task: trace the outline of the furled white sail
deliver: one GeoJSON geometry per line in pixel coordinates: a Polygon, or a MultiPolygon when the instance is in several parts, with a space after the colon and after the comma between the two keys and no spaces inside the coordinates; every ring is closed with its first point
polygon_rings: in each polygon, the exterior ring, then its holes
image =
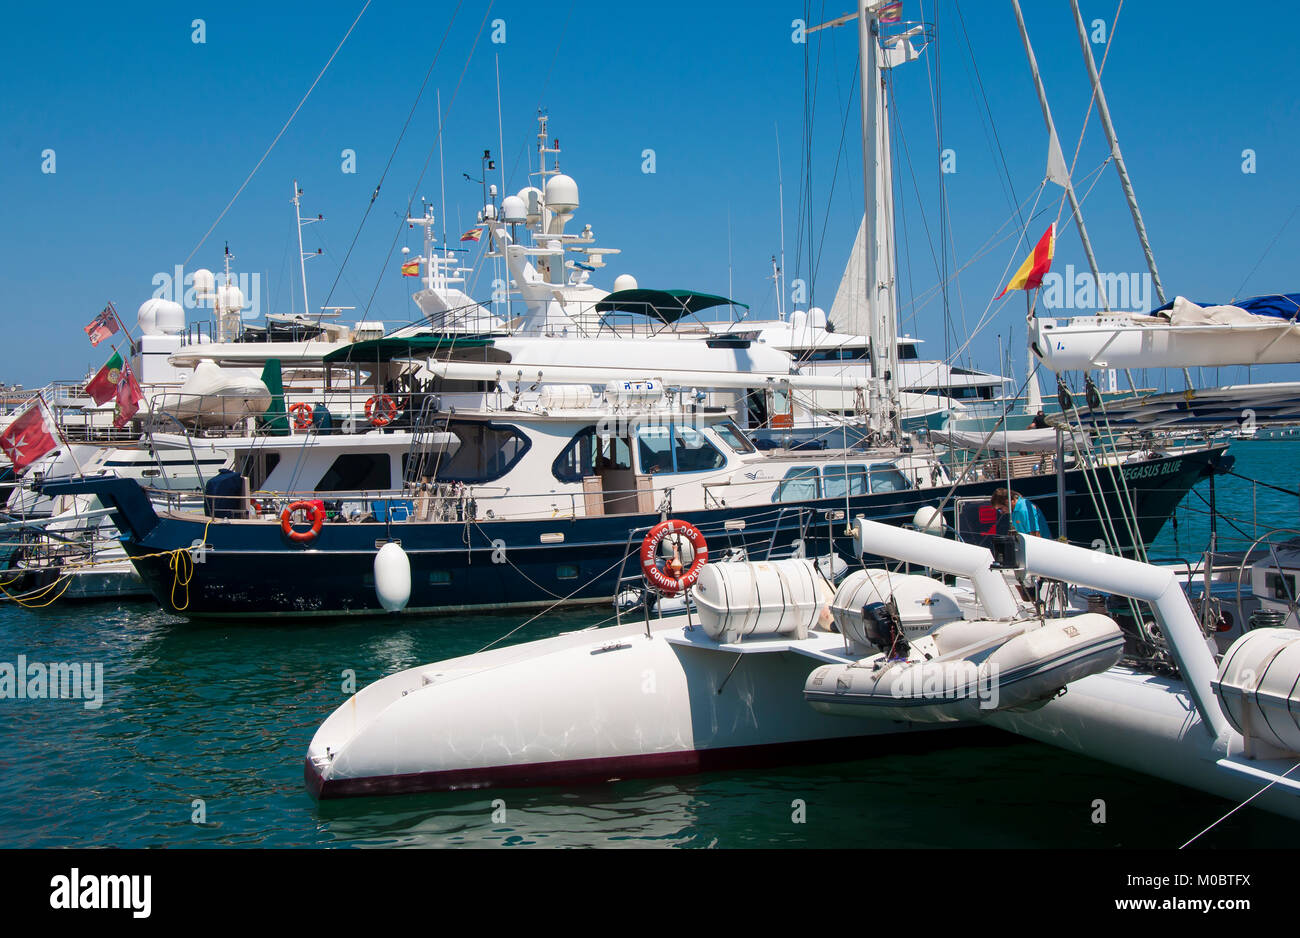
{"type": "Polygon", "coordinates": [[[871,334],[870,305],[866,292],[866,247],[865,234],[866,218],[864,214],[828,317],[837,332],[858,335],[867,335],[871,334]]]}

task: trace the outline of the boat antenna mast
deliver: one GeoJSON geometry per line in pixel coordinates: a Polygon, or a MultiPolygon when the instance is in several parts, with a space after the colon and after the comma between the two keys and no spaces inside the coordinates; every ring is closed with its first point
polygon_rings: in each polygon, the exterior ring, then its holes
{"type": "Polygon", "coordinates": [[[310,258],[318,256],[322,253],[319,248],[314,252],[305,252],[303,246],[302,229],[307,225],[318,222],[323,220],[323,215],[319,214],[314,218],[304,219],[301,214],[300,203],[304,190],[300,188],[295,178],[293,182],[293,196],[291,201],[295,209],[296,223],[300,260],[300,273],[302,285],[304,304],[303,316],[310,316],[310,308],[308,302],[307,283],[305,273],[305,261],[310,258]]]}

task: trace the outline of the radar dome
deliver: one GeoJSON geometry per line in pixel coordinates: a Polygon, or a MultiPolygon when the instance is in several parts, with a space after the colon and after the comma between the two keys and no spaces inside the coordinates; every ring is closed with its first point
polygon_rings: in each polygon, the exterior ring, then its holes
{"type": "Polygon", "coordinates": [[[243,308],[245,304],[245,299],[241,290],[235,284],[227,283],[217,290],[217,303],[220,308],[227,310],[238,310],[243,308]]]}
{"type": "Polygon", "coordinates": [[[197,296],[202,297],[215,293],[215,277],[212,271],[202,268],[195,271],[192,276],[193,287],[197,296]]]}
{"type": "Polygon", "coordinates": [[[827,317],[824,309],[817,307],[813,307],[808,310],[808,324],[815,328],[825,329],[827,322],[827,317]]]}
{"type": "Polygon", "coordinates": [[[184,309],[180,304],[170,300],[158,299],[154,308],[154,323],[158,334],[169,335],[178,335],[184,331],[186,324],[186,319],[184,309]]]}
{"type": "Polygon", "coordinates": [[[156,297],[145,301],[138,309],[137,322],[143,335],[150,336],[159,334],[156,319],[156,306],[161,300],[156,297]]]}
{"type": "Polygon", "coordinates": [[[579,206],[578,188],[576,182],[566,174],[559,174],[548,179],[545,188],[545,195],[547,207],[552,211],[558,214],[570,214],[576,211],[579,206]]]}
{"type": "Polygon", "coordinates": [[[501,209],[501,217],[507,223],[525,223],[527,216],[526,202],[518,196],[508,196],[503,199],[501,209]]]}
{"type": "Polygon", "coordinates": [[[634,290],[638,288],[638,283],[635,277],[629,274],[621,274],[614,280],[614,291],[617,292],[627,290],[634,290]]]}
{"type": "Polygon", "coordinates": [[[536,224],[540,221],[541,211],[540,205],[542,196],[541,190],[531,186],[520,190],[518,197],[525,203],[527,224],[532,225],[536,224]]]}

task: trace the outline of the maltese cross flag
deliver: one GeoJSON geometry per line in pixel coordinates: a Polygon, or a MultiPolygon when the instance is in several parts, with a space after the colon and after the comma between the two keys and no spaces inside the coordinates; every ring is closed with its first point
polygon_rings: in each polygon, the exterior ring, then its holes
{"type": "Polygon", "coordinates": [[[10,423],[0,436],[0,449],[12,461],[15,473],[19,472],[59,446],[55,436],[51,433],[41,405],[38,400],[10,423]]]}

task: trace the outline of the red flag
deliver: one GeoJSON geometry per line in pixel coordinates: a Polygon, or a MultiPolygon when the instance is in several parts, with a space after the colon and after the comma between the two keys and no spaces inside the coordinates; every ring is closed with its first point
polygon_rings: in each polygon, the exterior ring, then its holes
{"type": "Polygon", "coordinates": [[[0,449],[12,461],[15,472],[19,472],[59,446],[57,439],[50,431],[39,400],[11,422],[0,436],[0,449]]]}
{"type": "Polygon", "coordinates": [[[93,399],[96,404],[104,404],[116,397],[118,384],[120,380],[124,361],[116,351],[86,385],[85,389],[87,394],[93,399]]]}
{"type": "Polygon", "coordinates": [[[104,339],[118,332],[118,321],[111,308],[107,307],[89,324],[84,329],[93,346],[97,346],[104,339]]]}
{"type": "Polygon", "coordinates": [[[891,3],[880,9],[878,14],[879,20],[882,24],[895,24],[900,22],[903,3],[899,0],[897,2],[891,3]]]}
{"type": "Polygon", "coordinates": [[[480,239],[482,232],[482,228],[472,228],[464,233],[460,238],[461,242],[470,241],[477,241],[480,239]]]}
{"type": "Polygon", "coordinates": [[[144,397],[128,363],[123,363],[116,391],[117,403],[113,423],[113,428],[120,429],[126,426],[139,409],[139,405],[144,397]]]}

